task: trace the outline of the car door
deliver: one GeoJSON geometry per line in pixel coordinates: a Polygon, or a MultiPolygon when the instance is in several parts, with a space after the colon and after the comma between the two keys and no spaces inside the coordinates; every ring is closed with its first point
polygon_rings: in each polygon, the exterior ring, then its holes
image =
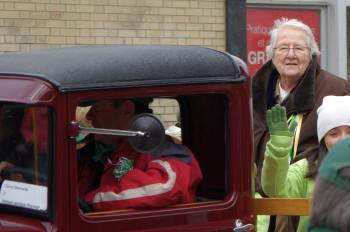
{"type": "MultiPolygon", "coordinates": [[[[178,125],[179,130],[175,136],[180,137],[181,143],[189,148],[195,154],[203,174],[203,178],[197,190],[195,199],[191,203],[181,204],[175,204],[167,207],[157,208],[131,209],[117,209],[103,212],[83,212],[78,203],[77,188],[72,187],[70,193],[71,231],[81,230],[88,231],[102,230],[109,231],[232,231],[238,221],[237,227],[251,226],[254,222],[252,201],[251,156],[251,130],[249,94],[249,88],[242,84],[217,85],[214,90],[212,84],[185,86],[157,87],[95,91],[88,93],[76,93],[71,95],[68,106],[69,117],[67,122],[73,121],[82,123],[77,112],[88,111],[79,106],[81,102],[89,100],[108,99],[130,99],[134,97],[149,97],[153,98],[152,108],[155,115],[160,118],[168,132],[174,125],[178,125]],[[173,122],[169,121],[169,115],[173,115],[173,122]],[[165,104],[171,104],[170,108],[165,104]]],[[[70,186],[77,186],[77,144],[71,141],[70,146],[70,186]]]]}

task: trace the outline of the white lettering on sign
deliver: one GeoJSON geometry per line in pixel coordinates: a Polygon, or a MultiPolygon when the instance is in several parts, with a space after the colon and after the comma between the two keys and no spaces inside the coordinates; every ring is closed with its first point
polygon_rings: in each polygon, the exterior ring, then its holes
{"type": "Polygon", "coordinates": [[[247,24],[246,27],[247,27],[247,31],[253,34],[259,34],[268,35],[271,29],[271,27],[264,26],[260,25],[255,25],[247,24]]]}
{"type": "Polygon", "coordinates": [[[4,180],[1,187],[0,194],[0,203],[10,205],[42,211],[47,210],[47,187],[25,183],[7,180],[4,180]]]}
{"type": "Polygon", "coordinates": [[[249,64],[264,64],[267,60],[267,56],[265,52],[263,51],[249,51],[248,54],[247,59],[249,64]]]}

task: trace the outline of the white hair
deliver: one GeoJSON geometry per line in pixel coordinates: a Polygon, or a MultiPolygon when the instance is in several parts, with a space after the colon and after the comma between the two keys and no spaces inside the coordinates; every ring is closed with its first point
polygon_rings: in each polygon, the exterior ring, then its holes
{"type": "Polygon", "coordinates": [[[319,56],[320,52],[312,31],[309,26],[300,21],[296,19],[281,18],[274,21],[274,27],[271,29],[270,34],[270,42],[268,46],[266,46],[266,50],[267,56],[268,56],[270,60],[273,56],[274,49],[276,45],[277,41],[277,36],[279,32],[280,29],[284,27],[292,27],[303,30],[306,33],[307,37],[307,43],[310,48],[311,52],[310,53],[310,58],[311,60],[314,55],[319,56]]]}

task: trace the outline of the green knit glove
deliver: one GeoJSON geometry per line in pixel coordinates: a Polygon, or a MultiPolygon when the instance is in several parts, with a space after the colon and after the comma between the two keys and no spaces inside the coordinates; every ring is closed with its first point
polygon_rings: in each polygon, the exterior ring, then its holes
{"type": "Polygon", "coordinates": [[[269,110],[267,110],[266,118],[269,131],[270,135],[283,136],[293,137],[295,128],[297,124],[296,122],[292,122],[290,126],[288,126],[285,107],[281,106],[277,104],[269,110]]]}

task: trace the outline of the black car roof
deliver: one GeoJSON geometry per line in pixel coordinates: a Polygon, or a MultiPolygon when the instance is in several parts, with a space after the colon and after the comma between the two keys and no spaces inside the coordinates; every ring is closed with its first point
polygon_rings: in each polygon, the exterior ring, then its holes
{"type": "Polygon", "coordinates": [[[32,76],[45,79],[52,83],[61,91],[69,91],[102,88],[137,86],[164,85],[199,83],[212,83],[242,81],[240,75],[238,66],[231,55],[212,49],[194,46],[148,45],[95,45],[93,46],[81,46],[36,50],[25,52],[7,53],[0,55],[0,75],[6,74],[32,76]]]}

